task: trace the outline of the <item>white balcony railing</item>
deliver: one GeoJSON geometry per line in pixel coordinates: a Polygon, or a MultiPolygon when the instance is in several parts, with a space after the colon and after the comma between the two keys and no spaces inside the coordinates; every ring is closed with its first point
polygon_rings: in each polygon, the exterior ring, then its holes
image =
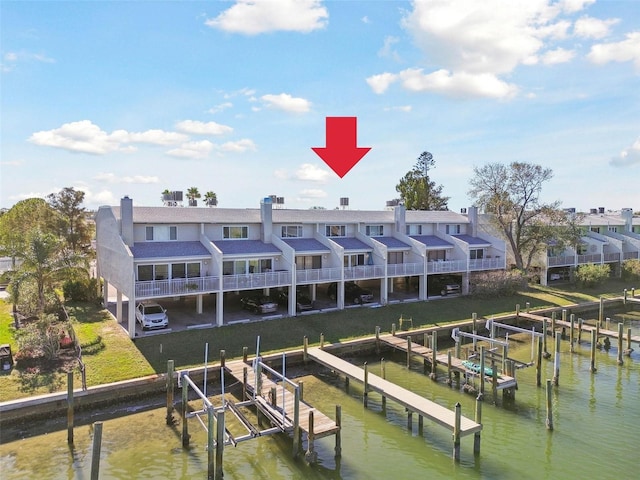
{"type": "Polygon", "coordinates": [[[216,276],[210,276],[206,277],[180,278],[173,279],[148,281],[139,281],[135,282],[135,295],[136,299],[140,299],[167,296],[175,296],[187,294],[211,292],[218,290],[220,278],[216,276]]]}
{"type": "Polygon", "coordinates": [[[296,270],[296,283],[299,284],[320,283],[330,281],[337,281],[341,279],[342,272],[342,268],[324,268],[322,269],[308,269],[296,270]]]}
{"type": "Polygon", "coordinates": [[[624,252],[623,254],[623,258],[624,260],[631,259],[638,259],[639,257],[639,252],[624,252]]]}
{"type": "Polygon", "coordinates": [[[396,264],[387,264],[387,275],[391,277],[396,276],[405,276],[420,275],[424,274],[424,263],[400,263],[396,264]]]}
{"type": "Polygon", "coordinates": [[[450,260],[448,261],[431,261],[427,263],[427,273],[442,273],[457,272],[466,271],[466,260],[450,260]]]}
{"type": "Polygon", "coordinates": [[[291,285],[291,274],[287,271],[275,271],[273,272],[259,273],[253,274],[223,275],[223,290],[226,291],[263,288],[285,286],[291,285]]]}
{"type": "Polygon", "coordinates": [[[344,278],[347,280],[363,279],[372,278],[379,278],[384,276],[384,265],[364,265],[360,266],[350,267],[344,268],[344,278]]]}
{"type": "Polygon", "coordinates": [[[620,253],[616,252],[612,253],[605,253],[604,256],[604,261],[607,262],[619,262],[620,260],[620,253]]]}
{"type": "Polygon", "coordinates": [[[556,266],[569,266],[575,264],[575,256],[570,255],[568,256],[555,256],[547,257],[547,265],[551,267],[556,266]]]}
{"type": "Polygon", "coordinates": [[[504,261],[500,258],[484,258],[482,259],[471,259],[469,262],[469,270],[474,271],[495,269],[504,268],[504,261]]]}

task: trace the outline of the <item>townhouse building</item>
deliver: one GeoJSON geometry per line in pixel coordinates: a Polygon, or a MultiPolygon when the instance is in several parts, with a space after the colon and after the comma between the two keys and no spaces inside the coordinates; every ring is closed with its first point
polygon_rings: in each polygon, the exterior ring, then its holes
{"type": "MultiPolygon", "coordinates": [[[[591,209],[589,213],[580,214],[576,219],[582,231],[582,235],[579,243],[573,246],[560,247],[551,243],[548,247],[546,257],[540,259],[541,271],[541,283],[546,285],[553,282],[570,280],[576,268],[585,264],[609,264],[613,275],[620,275],[622,263],[628,259],[640,259],[640,218],[634,217],[632,208],[626,208],[619,212],[607,212],[603,207],[596,209],[591,209]]],[[[569,209],[566,214],[575,215],[574,209],[569,209]]]]}
{"type": "Polygon", "coordinates": [[[343,309],[355,300],[345,296],[347,282],[355,282],[371,290],[380,305],[388,304],[400,290],[414,300],[425,300],[439,294],[442,283],[459,283],[463,294],[468,293],[470,276],[473,272],[506,269],[505,242],[478,230],[477,209],[471,208],[467,214],[444,211],[407,211],[401,204],[392,210],[366,211],[354,210],[276,209],[268,196],[254,209],[227,208],[135,207],[131,198],[125,196],[118,206],[102,206],[96,214],[96,238],[97,272],[104,282],[105,305],[109,286],[116,290],[116,318],[127,325],[131,338],[135,337],[135,316],[133,306],[143,301],[183,297],[195,297],[195,312],[218,326],[226,324],[228,298],[256,291],[268,294],[276,290],[285,290],[288,304],[282,307],[284,315],[296,316],[296,297],[302,290],[314,300],[322,298],[331,308],[343,309]],[[336,298],[327,298],[326,292],[332,283],[336,298]],[[123,318],[123,300],[128,299],[127,318],[123,318]]]}

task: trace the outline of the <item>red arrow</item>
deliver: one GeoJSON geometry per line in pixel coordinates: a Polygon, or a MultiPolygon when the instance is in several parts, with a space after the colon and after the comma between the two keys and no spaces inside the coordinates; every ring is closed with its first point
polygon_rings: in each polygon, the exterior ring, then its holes
{"type": "Polygon", "coordinates": [[[357,117],[326,117],[326,147],[312,147],[312,150],[342,179],[369,151],[371,147],[357,147],[357,117]]]}

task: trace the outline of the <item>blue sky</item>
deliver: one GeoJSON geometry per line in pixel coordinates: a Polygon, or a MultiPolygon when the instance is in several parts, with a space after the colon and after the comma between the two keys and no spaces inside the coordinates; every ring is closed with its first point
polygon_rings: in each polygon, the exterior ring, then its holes
{"type": "Polygon", "coordinates": [[[0,207],[9,207],[23,198],[43,196],[69,186],[86,191],[86,207],[117,203],[124,194],[133,197],[135,205],[160,206],[160,193],[165,189],[186,191],[191,186],[217,193],[220,207],[257,207],[264,195],[282,196],[287,208],[338,207],[340,197],[349,197],[351,209],[383,209],[386,201],[398,197],[395,186],[424,150],[432,152],[437,164],[429,176],[442,186],[452,211],[471,204],[466,192],[474,167],[493,162],[527,161],[552,168],[555,176],[542,190],[544,201],[560,200],[563,207],[640,210],[640,3],[636,0],[504,0],[334,1],[304,0],[39,2],[0,1],[1,108],[0,113],[0,207]],[[325,118],[332,116],[358,117],[358,146],[372,149],[342,180],[310,149],[325,146],[325,118]]]}

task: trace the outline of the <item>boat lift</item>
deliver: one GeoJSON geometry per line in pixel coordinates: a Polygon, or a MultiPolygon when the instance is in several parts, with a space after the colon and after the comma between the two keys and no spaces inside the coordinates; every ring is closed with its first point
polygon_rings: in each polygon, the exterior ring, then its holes
{"type": "MultiPolygon", "coordinates": [[[[496,327],[504,329],[510,331],[520,333],[531,334],[531,362],[533,362],[535,358],[535,337],[543,337],[543,333],[537,332],[535,330],[535,326],[530,330],[519,327],[497,322],[492,319],[488,319],[486,323],[486,329],[490,331],[490,336],[493,340],[496,336],[496,327]]],[[[508,343],[508,331],[505,337],[508,343]]]]}

